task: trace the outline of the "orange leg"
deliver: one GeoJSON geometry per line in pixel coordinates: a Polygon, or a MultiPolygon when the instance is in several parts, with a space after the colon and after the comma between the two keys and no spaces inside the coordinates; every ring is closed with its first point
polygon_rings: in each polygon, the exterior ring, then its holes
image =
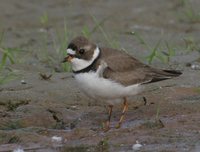
{"type": "Polygon", "coordinates": [[[116,128],[120,128],[123,120],[124,120],[125,112],[127,111],[128,107],[128,105],[126,97],[124,97],[124,101],[123,106],[122,114],[118,123],[116,126],[116,128]]]}
{"type": "Polygon", "coordinates": [[[110,128],[110,123],[112,112],[113,105],[109,105],[108,115],[109,113],[108,117],[108,121],[107,119],[106,123],[104,123],[104,131],[108,131],[110,128]]]}

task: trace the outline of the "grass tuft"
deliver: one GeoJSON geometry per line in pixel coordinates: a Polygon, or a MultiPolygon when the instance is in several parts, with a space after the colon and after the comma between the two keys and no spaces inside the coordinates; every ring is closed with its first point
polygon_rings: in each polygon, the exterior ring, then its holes
{"type": "Polygon", "coordinates": [[[119,48],[120,46],[118,42],[114,39],[109,36],[105,31],[102,26],[102,25],[105,21],[107,18],[106,18],[103,20],[99,22],[95,16],[91,15],[92,18],[95,24],[95,26],[92,31],[92,33],[96,31],[98,28],[100,30],[103,35],[104,38],[110,47],[115,48],[119,48]]]}
{"type": "Polygon", "coordinates": [[[137,32],[131,32],[131,36],[132,34],[140,43],[142,45],[148,50],[150,51],[150,53],[147,57],[146,55],[146,59],[148,63],[148,64],[152,64],[152,62],[156,59],[157,59],[164,63],[169,63],[171,59],[175,54],[175,48],[174,48],[171,46],[169,44],[166,40],[163,46],[162,42],[161,44],[162,40],[159,40],[156,44],[156,45],[152,47],[152,46],[147,43],[141,35],[137,32]],[[161,50],[165,50],[166,51],[161,51],[161,50]],[[163,47],[164,45],[164,49],[163,47]]]}
{"type": "Polygon", "coordinates": [[[181,17],[179,19],[180,21],[190,23],[200,23],[200,11],[198,11],[194,10],[193,5],[192,7],[192,3],[191,3],[187,0],[182,0],[182,4],[183,10],[181,14],[181,17]]]}
{"type": "Polygon", "coordinates": [[[43,28],[48,28],[49,20],[49,18],[47,12],[44,12],[40,17],[40,23],[45,27],[43,28]]]}
{"type": "Polygon", "coordinates": [[[0,37],[0,53],[2,57],[1,56],[0,65],[0,84],[4,84],[8,82],[17,78],[17,76],[13,70],[9,68],[7,68],[7,64],[10,63],[10,64],[14,64],[16,63],[16,59],[15,54],[18,53],[20,53],[18,52],[22,50],[18,48],[9,48],[3,47],[3,43],[5,32],[3,32],[5,31],[1,32],[0,37]]]}
{"type": "Polygon", "coordinates": [[[196,41],[195,41],[193,37],[187,37],[182,40],[184,40],[186,49],[190,51],[196,51],[200,52],[200,47],[196,41]]]}

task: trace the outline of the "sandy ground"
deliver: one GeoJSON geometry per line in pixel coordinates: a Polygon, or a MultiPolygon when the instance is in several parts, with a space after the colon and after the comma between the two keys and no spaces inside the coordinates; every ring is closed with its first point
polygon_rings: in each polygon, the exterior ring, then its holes
{"type": "MultiPolygon", "coordinates": [[[[125,152],[138,150],[133,150],[132,146],[138,142],[143,146],[138,151],[193,152],[200,152],[200,71],[197,69],[192,69],[190,65],[198,65],[200,56],[197,47],[200,37],[200,28],[198,20],[192,21],[183,15],[185,8],[180,0],[167,0],[163,1],[155,0],[132,1],[100,0],[95,1],[87,0],[74,1],[54,0],[43,1],[35,0],[21,0],[20,3],[14,0],[1,0],[0,5],[0,30],[4,31],[5,37],[2,43],[3,47],[12,48],[20,48],[22,51],[16,54],[17,63],[13,65],[8,64],[7,68],[17,73],[18,77],[14,80],[0,86],[0,152],[10,151],[19,148],[32,152],[45,152],[70,151],[74,152],[99,151],[116,151],[125,152]],[[169,64],[165,64],[158,60],[153,61],[153,66],[167,68],[172,67],[183,71],[183,75],[174,79],[148,85],[143,93],[134,97],[129,100],[129,108],[124,122],[121,129],[115,129],[115,126],[120,116],[122,106],[119,104],[115,105],[112,121],[111,130],[107,132],[102,132],[102,124],[107,118],[107,104],[102,101],[95,101],[85,96],[79,89],[71,73],[63,72],[60,62],[63,57],[58,55],[55,50],[54,38],[56,38],[55,31],[62,32],[64,21],[65,20],[72,35],[80,35],[84,25],[92,29],[95,25],[91,15],[93,15],[100,21],[106,18],[103,24],[104,30],[110,35],[119,41],[121,47],[129,51],[130,54],[134,54],[137,58],[145,62],[145,56],[149,54],[149,50],[140,44],[137,39],[127,33],[135,31],[140,32],[148,43],[153,47],[160,39],[168,42],[177,49],[176,55],[172,57],[169,64]],[[48,15],[48,26],[41,25],[40,19],[45,11],[48,15]],[[48,80],[45,80],[41,77],[40,73],[53,76],[48,80]],[[195,42],[191,41],[191,45],[187,45],[184,39],[194,39],[195,42]],[[147,104],[143,106],[143,97],[147,98],[147,104]],[[48,35],[47,41],[44,41],[44,34],[48,35]],[[46,58],[46,53],[52,58],[46,58]],[[57,71],[52,73],[53,69],[57,71]]],[[[98,30],[90,37],[101,46],[108,45],[101,31],[98,30]]],[[[200,2],[197,0],[191,0],[191,4],[194,10],[199,10],[200,2]]]]}

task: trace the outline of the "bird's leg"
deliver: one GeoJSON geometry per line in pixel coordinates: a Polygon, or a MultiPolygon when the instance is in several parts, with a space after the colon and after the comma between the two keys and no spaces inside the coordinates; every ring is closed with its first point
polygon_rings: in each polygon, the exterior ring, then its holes
{"type": "Polygon", "coordinates": [[[123,120],[124,120],[125,112],[127,111],[128,107],[128,105],[126,97],[124,97],[124,101],[123,106],[122,114],[118,123],[116,126],[116,128],[120,128],[123,120]]]}
{"type": "Polygon", "coordinates": [[[108,131],[110,128],[110,123],[112,112],[113,105],[109,105],[108,108],[109,108],[108,111],[108,119],[104,125],[104,131],[108,131]]]}
{"type": "Polygon", "coordinates": [[[147,101],[146,97],[143,96],[144,105],[147,105],[147,101]]]}

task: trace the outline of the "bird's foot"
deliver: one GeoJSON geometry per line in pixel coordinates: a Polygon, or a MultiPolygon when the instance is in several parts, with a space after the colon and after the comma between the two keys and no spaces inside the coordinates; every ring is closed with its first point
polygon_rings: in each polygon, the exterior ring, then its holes
{"type": "Polygon", "coordinates": [[[103,125],[103,131],[106,132],[110,130],[110,122],[106,121],[108,122],[104,122],[103,125]]]}
{"type": "Polygon", "coordinates": [[[121,123],[120,122],[114,127],[117,129],[121,128],[121,123]]]}

